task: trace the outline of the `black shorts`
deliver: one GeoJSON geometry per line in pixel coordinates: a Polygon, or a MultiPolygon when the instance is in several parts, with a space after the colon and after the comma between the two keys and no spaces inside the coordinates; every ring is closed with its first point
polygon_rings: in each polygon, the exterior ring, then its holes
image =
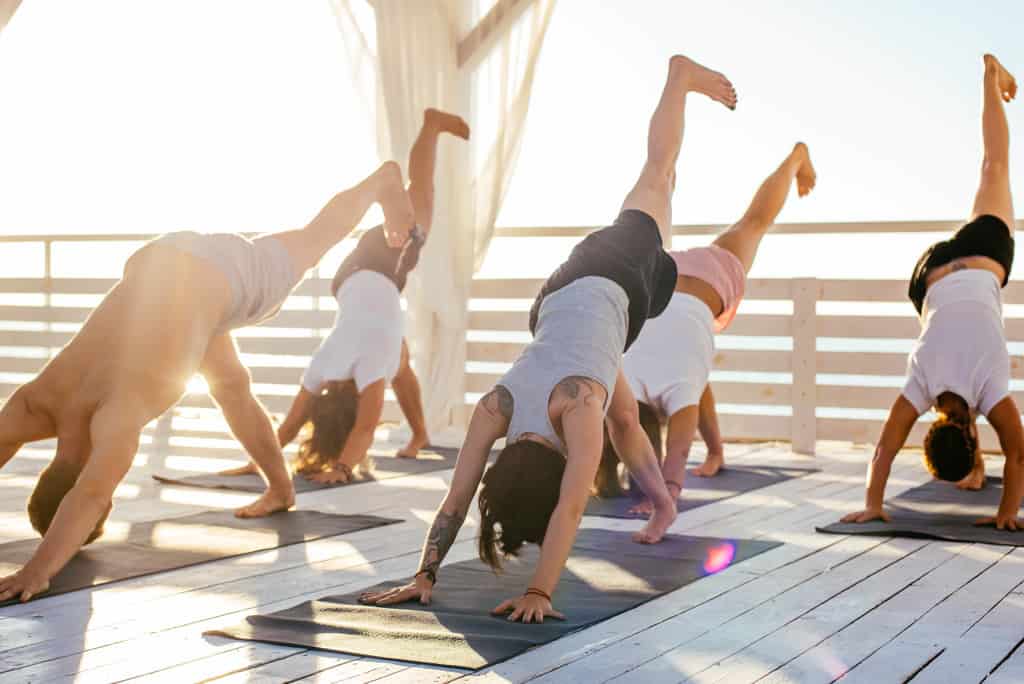
{"type": "Polygon", "coordinates": [[[547,296],[578,279],[589,276],[597,276],[609,279],[620,285],[626,293],[629,301],[627,334],[624,351],[630,346],[639,334],[645,321],[661,314],[667,306],[675,289],[677,274],[675,262],[664,249],[657,224],[647,213],[637,210],[624,210],[612,225],[591,233],[573,249],[568,259],[554,271],[541,289],[530,312],[530,331],[534,332],[541,302],[547,296]]]}
{"type": "Polygon", "coordinates": [[[986,214],[978,217],[958,230],[951,239],[936,243],[928,248],[917,262],[909,283],[908,294],[917,311],[921,313],[927,289],[927,275],[930,270],[947,264],[956,259],[973,256],[981,256],[990,258],[1001,264],[1006,272],[1001,286],[1005,287],[1011,272],[1014,255],[1014,239],[1009,228],[1003,220],[993,215],[986,214]]]}
{"type": "Polygon", "coordinates": [[[408,275],[417,265],[425,237],[418,228],[412,233],[404,246],[399,248],[393,248],[388,245],[382,224],[369,230],[364,233],[353,250],[339,267],[332,281],[331,289],[332,297],[336,295],[342,284],[353,274],[361,270],[369,270],[377,272],[393,281],[400,293],[404,290],[408,275]]]}

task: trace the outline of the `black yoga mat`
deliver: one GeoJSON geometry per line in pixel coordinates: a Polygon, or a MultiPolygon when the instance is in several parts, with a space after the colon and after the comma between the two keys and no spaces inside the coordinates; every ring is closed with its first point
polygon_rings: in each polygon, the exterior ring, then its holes
{"type": "Polygon", "coordinates": [[[815,529],[819,532],[830,534],[863,535],[895,537],[928,538],[959,542],[971,542],[1011,546],[1024,546],[1024,532],[1002,531],[992,526],[974,526],[974,520],[995,516],[1003,490],[1003,482],[1001,477],[988,477],[985,487],[977,491],[958,490],[953,483],[934,480],[909,490],[886,502],[885,507],[891,518],[891,522],[846,523],[838,522],[815,529]]]}
{"type": "MultiPolygon", "coordinates": [[[[372,471],[368,473],[357,472],[354,481],[349,484],[386,479],[407,475],[413,475],[454,468],[459,449],[441,447],[431,447],[420,450],[418,458],[399,458],[394,455],[372,450],[370,455],[374,463],[372,471]]],[[[267,487],[258,474],[231,476],[212,474],[200,474],[175,478],[161,475],[153,475],[153,479],[164,484],[169,484],[214,489],[260,493],[267,487]]],[[[298,474],[293,479],[297,494],[342,486],[346,484],[325,484],[314,482],[298,474]]]]}
{"type": "MultiPolygon", "coordinates": [[[[466,561],[443,567],[431,606],[410,603],[392,607],[361,606],[356,601],[362,591],[306,602],[274,614],[249,616],[245,622],[210,634],[413,662],[476,669],[499,662],[635,607],[675,589],[777,546],[774,542],[669,536],[659,545],[641,545],[633,543],[628,532],[588,529],[580,531],[554,598],[554,606],[568,616],[566,622],[548,618],[541,624],[510,623],[505,617],[490,616],[490,611],[504,600],[522,594],[532,576],[539,553],[532,544],[519,560],[509,560],[502,575],[496,575],[479,560],[466,561]]],[[[389,588],[396,583],[383,583],[371,589],[389,588]]]]}
{"type": "MultiPolygon", "coordinates": [[[[230,510],[204,512],[190,516],[133,525],[126,539],[119,541],[99,540],[84,548],[53,578],[48,595],[60,594],[84,588],[203,563],[401,522],[400,520],[366,515],[339,515],[310,511],[292,511],[255,519],[237,519],[230,510]]],[[[31,558],[40,542],[33,539],[0,544],[0,577],[14,573],[31,558]]]]}
{"type": "MultiPolygon", "coordinates": [[[[678,511],[681,512],[730,498],[793,478],[802,477],[818,471],[817,469],[761,466],[726,466],[715,477],[705,478],[687,474],[683,491],[677,502],[678,511]]],[[[584,515],[614,518],[634,519],[644,517],[628,512],[639,501],[639,495],[634,495],[631,490],[626,496],[611,498],[591,497],[584,515]]]]}

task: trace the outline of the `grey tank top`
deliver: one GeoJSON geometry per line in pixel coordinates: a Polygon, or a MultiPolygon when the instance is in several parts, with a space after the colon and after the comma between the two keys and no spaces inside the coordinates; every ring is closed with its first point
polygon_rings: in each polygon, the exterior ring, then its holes
{"type": "Polygon", "coordinates": [[[612,280],[597,276],[587,276],[574,281],[544,298],[539,310],[534,340],[526,347],[510,369],[497,384],[507,389],[513,397],[513,412],[506,437],[510,444],[527,432],[542,436],[565,455],[566,448],[550,421],[548,407],[550,396],[556,385],[565,378],[574,376],[587,378],[599,382],[606,390],[605,410],[614,388],[627,333],[629,300],[625,290],[612,280]]]}

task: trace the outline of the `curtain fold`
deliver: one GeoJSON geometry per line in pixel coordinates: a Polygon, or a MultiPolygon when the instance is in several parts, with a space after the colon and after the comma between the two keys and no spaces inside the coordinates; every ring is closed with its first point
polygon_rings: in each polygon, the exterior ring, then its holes
{"type": "Polygon", "coordinates": [[[376,66],[374,97],[367,93],[366,108],[377,121],[378,148],[383,159],[394,159],[404,166],[428,106],[459,114],[469,122],[472,132],[469,144],[443,136],[439,145],[433,229],[406,290],[409,346],[423,389],[427,425],[436,441],[447,427],[464,422],[466,337],[472,276],[482,263],[494,233],[494,224],[510,182],[522,136],[537,63],[555,0],[520,0],[529,4],[506,26],[499,26],[497,38],[486,42],[485,54],[474,55],[469,67],[459,67],[457,55],[460,40],[470,32],[483,13],[479,0],[371,0],[375,18],[376,54],[352,17],[352,0],[331,0],[345,43],[353,75],[362,90],[370,81],[365,66],[370,59],[376,66]]]}
{"type": "Polygon", "coordinates": [[[16,11],[21,1],[22,0],[0,0],[0,32],[6,26],[16,11]]]}

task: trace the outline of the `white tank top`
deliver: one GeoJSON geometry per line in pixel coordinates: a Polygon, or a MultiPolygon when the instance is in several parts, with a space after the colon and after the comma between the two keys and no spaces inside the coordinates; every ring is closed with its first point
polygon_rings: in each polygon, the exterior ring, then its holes
{"type": "Polygon", "coordinates": [[[374,271],[361,270],[348,277],[336,293],[338,309],[333,329],[315,353],[302,380],[303,387],[314,394],[327,382],[354,379],[359,392],[380,378],[390,382],[398,370],[404,333],[404,319],[398,288],[388,277],[374,271]]]}

